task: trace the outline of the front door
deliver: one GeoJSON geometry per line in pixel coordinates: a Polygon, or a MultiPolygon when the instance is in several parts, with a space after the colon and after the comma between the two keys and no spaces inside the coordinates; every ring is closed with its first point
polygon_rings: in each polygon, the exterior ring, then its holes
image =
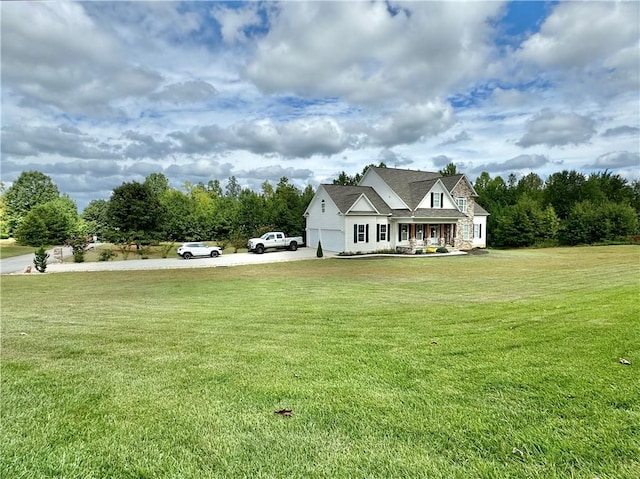
{"type": "Polygon", "coordinates": [[[429,232],[430,230],[429,240],[430,244],[438,244],[439,238],[439,225],[430,225],[429,232]]]}

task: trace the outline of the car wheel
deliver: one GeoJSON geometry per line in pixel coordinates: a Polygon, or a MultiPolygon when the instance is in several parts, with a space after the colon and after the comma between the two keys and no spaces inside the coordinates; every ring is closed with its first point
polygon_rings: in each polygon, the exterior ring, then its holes
{"type": "Polygon", "coordinates": [[[187,260],[191,258],[192,258],[193,255],[189,252],[185,252],[183,255],[183,258],[187,260]]]}
{"type": "Polygon", "coordinates": [[[214,258],[219,256],[219,252],[215,250],[210,253],[210,255],[213,259],[214,258]]]}
{"type": "Polygon", "coordinates": [[[297,249],[297,242],[294,241],[290,243],[290,250],[292,251],[296,251],[297,249]]]}
{"type": "Polygon", "coordinates": [[[264,247],[263,245],[259,245],[255,248],[255,252],[258,254],[263,254],[264,252],[264,247]]]}

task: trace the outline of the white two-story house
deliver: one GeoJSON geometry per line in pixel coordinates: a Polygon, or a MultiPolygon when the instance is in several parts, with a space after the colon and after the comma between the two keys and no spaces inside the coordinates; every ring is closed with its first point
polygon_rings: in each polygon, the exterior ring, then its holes
{"type": "Polygon", "coordinates": [[[442,176],[438,173],[394,168],[370,167],[365,173],[358,186],[349,186],[321,184],[305,212],[307,245],[314,247],[320,240],[323,250],[335,252],[370,252],[394,249],[400,249],[412,252],[431,246],[444,246],[452,249],[467,250],[478,247],[486,247],[486,227],[488,212],[474,202],[477,194],[465,175],[442,176]]]}

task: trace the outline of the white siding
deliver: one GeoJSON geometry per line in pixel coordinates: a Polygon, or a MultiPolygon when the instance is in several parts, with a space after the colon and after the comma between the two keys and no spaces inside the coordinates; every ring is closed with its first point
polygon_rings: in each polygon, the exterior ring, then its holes
{"type": "Polygon", "coordinates": [[[431,203],[431,193],[438,195],[442,194],[443,201],[441,207],[441,208],[446,209],[457,209],[457,205],[455,204],[455,200],[451,197],[447,190],[441,182],[437,182],[421,201],[418,206],[418,208],[432,208],[431,203]]]}
{"type": "Polygon", "coordinates": [[[350,211],[359,212],[375,212],[375,210],[371,203],[363,196],[361,196],[355,203],[353,206],[350,211]]]}
{"type": "Polygon", "coordinates": [[[486,220],[487,220],[486,216],[475,216],[473,220],[474,228],[475,230],[476,226],[474,225],[479,225],[480,229],[480,238],[473,237],[473,246],[482,248],[486,247],[486,220]]]}
{"type": "Polygon", "coordinates": [[[307,242],[307,247],[317,247],[318,241],[321,240],[323,250],[335,252],[340,252],[344,251],[345,244],[344,235],[344,217],[340,215],[338,209],[322,186],[320,186],[306,211],[308,215],[306,220],[307,242]],[[322,202],[324,199],[324,213],[322,210],[322,202]]]}
{"type": "Polygon", "coordinates": [[[392,209],[403,209],[409,207],[400,198],[374,171],[369,169],[359,184],[359,186],[371,186],[387,204],[392,209]]]}
{"type": "Polygon", "coordinates": [[[390,234],[390,227],[386,217],[379,217],[350,215],[345,218],[345,228],[344,232],[345,246],[344,251],[351,252],[372,252],[391,248],[394,243],[390,234]],[[354,226],[363,224],[365,232],[365,241],[354,241],[354,226]],[[384,241],[377,241],[377,228],[379,224],[387,225],[387,239],[384,241]],[[368,225],[368,241],[366,241],[366,231],[368,225]]]}
{"type": "Polygon", "coordinates": [[[343,219],[337,207],[321,185],[306,211],[308,213],[307,224],[307,229],[334,229],[339,230],[343,228],[343,219]],[[325,209],[322,213],[322,202],[324,200],[325,209]]]}

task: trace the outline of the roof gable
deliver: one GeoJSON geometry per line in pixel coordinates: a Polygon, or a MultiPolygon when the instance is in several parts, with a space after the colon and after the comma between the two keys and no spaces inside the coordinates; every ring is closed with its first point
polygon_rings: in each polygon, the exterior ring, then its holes
{"type": "Polygon", "coordinates": [[[433,185],[428,182],[435,180],[441,176],[439,173],[392,168],[370,167],[370,170],[379,176],[401,199],[410,209],[415,209],[426,193],[433,185]],[[428,188],[426,192],[423,188],[428,188]]]}
{"type": "Polygon", "coordinates": [[[322,186],[342,214],[346,214],[350,212],[361,211],[357,209],[363,207],[368,203],[370,205],[369,212],[375,212],[386,215],[391,214],[391,210],[374,189],[366,186],[357,186],[335,185],[323,184],[322,186]]]}
{"type": "Polygon", "coordinates": [[[348,209],[347,213],[379,213],[373,204],[363,192],[355,201],[352,206],[348,209]]]}
{"type": "Polygon", "coordinates": [[[460,181],[464,181],[472,192],[472,196],[479,196],[471,183],[464,174],[456,174],[458,175],[446,176],[442,177],[442,180],[449,192],[453,191],[460,181]]]}
{"type": "Polygon", "coordinates": [[[452,198],[451,193],[461,181],[465,181],[471,191],[473,196],[478,196],[473,187],[464,174],[460,174],[449,176],[443,176],[439,173],[413,170],[378,167],[370,167],[365,174],[363,180],[370,171],[377,176],[388,185],[409,209],[413,210],[417,209],[437,183],[440,182],[448,193],[449,198],[452,198]]]}

